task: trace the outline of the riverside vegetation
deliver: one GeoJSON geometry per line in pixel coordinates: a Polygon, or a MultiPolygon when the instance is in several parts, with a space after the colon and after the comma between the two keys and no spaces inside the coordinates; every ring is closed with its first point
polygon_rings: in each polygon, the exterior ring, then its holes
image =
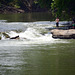
{"type": "Polygon", "coordinates": [[[66,16],[62,14],[64,14],[68,13],[66,14],[75,16],[75,10],[74,3],[75,5],[75,0],[0,0],[0,13],[17,13],[32,12],[38,12],[42,11],[43,12],[49,11],[54,15],[59,16],[61,15],[66,16]]]}

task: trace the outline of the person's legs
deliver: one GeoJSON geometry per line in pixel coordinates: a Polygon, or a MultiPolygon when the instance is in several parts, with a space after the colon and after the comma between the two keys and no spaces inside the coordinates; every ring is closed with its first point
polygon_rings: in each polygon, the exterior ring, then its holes
{"type": "Polygon", "coordinates": [[[59,27],[59,23],[57,21],[56,26],[57,27],[59,27]]]}

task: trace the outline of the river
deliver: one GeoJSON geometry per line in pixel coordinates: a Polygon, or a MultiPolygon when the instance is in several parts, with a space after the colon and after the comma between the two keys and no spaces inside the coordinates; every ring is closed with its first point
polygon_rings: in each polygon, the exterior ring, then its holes
{"type": "MultiPolygon", "coordinates": [[[[56,26],[55,25],[55,21],[51,21],[54,19],[49,13],[27,13],[25,14],[0,14],[0,32],[3,32],[7,34],[11,37],[14,37],[19,35],[20,39],[15,39],[5,38],[5,36],[4,35],[0,33],[1,40],[0,41],[0,75],[75,75],[75,39],[53,39],[51,34],[48,32],[50,31],[45,28],[50,27],[56,26]]],[[[60,21],[60,25],[63,25],[61,24],[68,21],[60,21]]]]}

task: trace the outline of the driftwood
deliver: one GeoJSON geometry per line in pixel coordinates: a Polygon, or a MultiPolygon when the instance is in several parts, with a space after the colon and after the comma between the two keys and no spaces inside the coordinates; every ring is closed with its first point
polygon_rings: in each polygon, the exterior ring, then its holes
{"type": "Polygon", "coordinates": [[[9,39],[19,39],[19,34],[18,36],[12,37],[9,39]]]}

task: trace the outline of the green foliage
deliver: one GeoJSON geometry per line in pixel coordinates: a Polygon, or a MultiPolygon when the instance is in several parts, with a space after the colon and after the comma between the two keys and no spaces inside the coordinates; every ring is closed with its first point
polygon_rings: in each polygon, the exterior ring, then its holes
{"type": "Polygon", "coordinates": [[[53,12],[56,10],[57,17],[60,13],[60,16],[63,12],[70,13],[75,12],[75,0],[53,0],[52,5],[51,3],[51,7],[53,12]]]}
{"type": "Polygon", "coordinates": [[[9,5],[9,3],[15,1],[13,0],[0,0],[0,3],[5,5],[9,5]]]}
{"type": "Polygon", "coordinates": [[[40,7],[45,8],[47,8],[49,11],[51,9],[53,14],[57,14],[55,15],[59,16],[64,13],[66,12],[67,14],[72,13],[70,14],[75,14],[75,0],[0,0],[0,8],[1,6],[1,5],[12,6],[16,8],[20,8],[21,6],[22,9],[26,8],[33,9],[31,8],[36,7],[34,8],[38,7],[38,9],[40,4],[40,7]],[[37,6],[35,7],[36,4],[37,6]]]}
{"type": "Polygon", "coordinates": [[[35,0],[34,1],[34,3],[37,4],[39,2],[35,0]]]}
{"type": "Polygon", "coordinates": [[[51,6],[51,4],[52,0],[38,0],[39,3],[42,8],[50,8],[51,6]]]}

